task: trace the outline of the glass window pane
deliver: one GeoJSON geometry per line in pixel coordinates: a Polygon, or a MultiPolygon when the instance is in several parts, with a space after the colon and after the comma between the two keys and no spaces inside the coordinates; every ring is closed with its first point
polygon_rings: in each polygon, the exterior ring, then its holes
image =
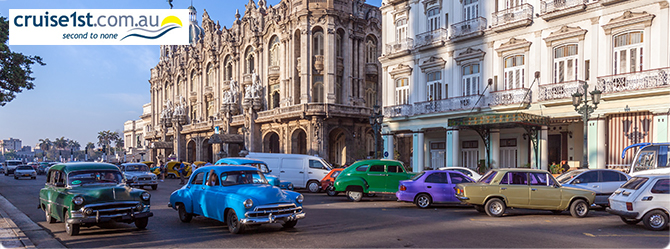
{"type": "Polygon", "coordinates": [[[511,183],[509,184],[518,185],[527,185],[528,183],[527,178],[527,174],[524,172],[511,172],[511,178],[512,176],[511,183]]]}

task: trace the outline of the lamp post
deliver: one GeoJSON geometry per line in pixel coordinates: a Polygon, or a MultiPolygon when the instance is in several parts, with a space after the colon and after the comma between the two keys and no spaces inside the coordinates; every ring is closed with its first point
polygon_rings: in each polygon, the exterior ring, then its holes
{"type": "Polygon", "coordinates": [[[584,94],[577,92],[572,95],[572,103],[578,113],[582,115],[582,118],[584,125],[583,156],[583,160],[581,164],[580,168],[588,168],[588,121],[590,114],[594,112],[597,108],[597,106],[600,102],[602,91],[596,90],[590,92],[592,105],[594,106],[589,105],[589,101],[586,95],[588,90],[588,85],[585,81],[582,86],[584,94]]]}
{"type": "Polygon", "coordinates": [[[374,105],[373,107],[373,111],[370,117],[369,116],[369,121],[372,127],[374,134],[374,138],[375,148],[374,157],[376,158],[380,158],[378,154],[379,152],[379,136],[381,129],[381,125],[383,120],[383,116],[379,105],[374,105]]]}

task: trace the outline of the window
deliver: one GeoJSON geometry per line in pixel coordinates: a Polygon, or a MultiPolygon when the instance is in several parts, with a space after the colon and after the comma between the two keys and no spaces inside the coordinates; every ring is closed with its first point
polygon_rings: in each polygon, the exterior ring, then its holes
{"type": "Polygon", "coordinates": [[[480,183],[490,183],[496,175],[497,173],[497,171],[490,171],[488,172],[477,181],[480,183]]]}
{"type": "Polygon", "coordinates": [[[425,183],[448,183],[447,180],[447,176],[445,172],[436,172],[438,173],[434,173],[426,177],[425,183]]]}
{"type": "Polygon", "coordinates": [[[313,47],[314,49],[313,54],[316,55],[324,55],[324,42],[323,33],[322,31],[318,31],[314,33],[313,38],[313,47]]]}
{"type": "Polygon", "coordinates": [[[279,66],[280,64],[280,44],[279,39],[276,35],[272,40],[270,46],[269,57],[270,55],[270,65],[273,66],[279,66]]]}
{"type": "Polygon", "coordinates": [[[567,81],[577,80],[578,58],[578,44],[569,44],[567,45],[560,46],[554,49],[554,83],[558,83],[562,82],[567,81]]]}
{"type": "Polygon", "coordinates": [[[384,172],[384,165],[374,165],[370,166],[370,168],[369,172],[384,172]]]}
{"type": "Polygon", "coordinates": [[[195,71],[196,70],[192,71],[191,76],[191,91],[196,91],[195,87],[197,84],[197,75],[195,71]]]}
{"type": "Polygon", "coordinates": [[[610,182],[625,181],[627,180],[626,176],[621,173],[612,171],[601,171],[602,182],[610,182]]]}
{"type": "Polygon", "coordinates": [[[523,88],[524,84],[524,55],[516,55],[514,56],[510,56],[505,58],[504,63],[504,90],[516,89],[523,88]]]}
{"type": "Polygon", "coordinates": [[[214,67],[213,68],[212,64],[208,64],[207,71],[207,79],[205,85],[205,86],[209,86],[213,84],[215,80],[215,76],[214,67]]]}
{"type": "Polygon", "coordinates": [[[324,102],[323,96],[324,92],[323,80],[323,76],[314,76],[313,98],[313,102],[318,103],[320,103],[324,102]]]}
{"type": "Polygon", "coordinates": [[[472,182],[472,181],[463,175],[454,173],[449,173],[450,181],[451,179],[451,184],[468,183],[472,182]]]}
{"type": "Polygon", "coordinates": [[[254,48],[250,46],[247,50],[245,55],[246,67],[246,73],[250,74],[255,72],[255,64],[254,66],[255,61],[254,48]]]}
{"type": "Polygon", "coordinates": [[[635,31],[621,34],[614,36],[613,67],[614,74],[633,73],[631,72],[643,71],[643,31],[635,31]]]}
{"type": "Polygon", "coordinates": [[[524,4],[524,0],[507,0],[506,3],[506,7],[507,9],[519,6],[523,4],[524,4]]]}
{"type": "Polygon", "coordinates": [[[597,182],[598,180],[598,172],[596,171],[588,171],[590,172],[586,172],[581,175],[574,181],[573,180],[573,184],[586,183],[597,182]]]}
{"type": "Polygon", "coordinates": [[[224,66],[225,64],[225,73],[224,80],[232,80],[233,74],[233,64],[231,60],[230,56],[228,56],[225,61],[224,66]]]}
{"type": "Polygon", "coordinates": [[[279,108],[280,106],[280,96],[279,91],[273,91],[272,96],[272,108],[279,108]]]}
{"type": "Polygon", "coordinates": [[[427,80],[427,96],[426,100],[429,101],[438,100],[443,99],[443,85],[441,79],[442,79],[441,75],[441,71],[438,71],[429,73],[426,74],[427,80]]]}
{"type": "Polygon", "coordinates": [[[472,64],[463,66],[462,75],[462,90],[463,96],[467,96],[479,94],[480,74],[480,68],[479,64],[472,64]]]}
{"type": "Polygon", "coordinates": [[[478,0],[466,0],[464,1],[463,2],[464,8],[464,12],[463,19],[466,20],[470,20],[478,17],[479,16],[478,9],[478,0]]]}
{"type": "Polygon", "coordinates": [[[585,75],[584,79],[588,81],[589,79],[590,81],[590,60],[585,60],[585,75]]]}
{"type": "Polygon", "coordinates": [[[407,24],[408,26],[407,20],[406,18],[402,18],[398,20],[397,20],[395,24],[396,28],[396,41],[400,42],[405,40],[407,36],[407,24]]]}
{"type": "Polygon", "coordinates": [[[356,169],[356,171],[360,171],[363,172],[367,170],[369,166],[367,165],[360,165],[362,166],[358,166],[356,169]]]}
{"type": "Polygon", "coordinates": [[[440,9],[438,8],[433,8],[427,11],[427,19],[428,17],[427,23],[428,25],[427,30],[429,31],[433,31],[438,29],[441,27],[440,18],[440,9]]]}
{"type": "Polygon", "coordinates": [[[366,55],[366,63],[376,63],[377,61],[377,48],[375,40],[368,38],[368,40],[366,43],[366,47],[367,51],[366,55]]]}
{"type": "Polygon", "coordinates": [[[177,80],[176,94],[177,96],[181,96],[182,92],[181,91],[183,84],[182,86],[182,82],[181,77],[178,77],[177,80]]]}
{"type": "Polygon", "coordinates": [[[342,35],[339,31],[336,36],[336,56],[338,57],[342,57],[343,53],[342,49],[343,49],[342,39],[342,35]]]}
{"type": "MultiPolygon", "coordinates": [[[[529,173],[531,179],[530,184],[536,186],[549,186],[548,181],[549,183],[551,178],[545,173],[529,173]]],[[[553,184],[554,183],[550,184],[553,185],[553,184]]]]}
{"type": "Polygon", "coordinates": [[[387,168],[387,172],[390,173],[401,173],[404,171],[402,171],[400,166],[398,165],[388,165],[387,168]]]}
{"type": "Polygon", "coordinates": [[[320,161],[314,160],[309,160],[309,167],[315,169],[327,169],[320,161]]]}
{"type": "Polygon", "coordinates": [[[191,114],[190,116],[192,121],[195,120],[196,120],[197,116],[197,106],[196,104],[192,104],[191,106],[191,110],[190,114],[191,114]]]}
{"type": "Polygon", "coordinates": [[[527,177],[527,173],[525,172],[509,172],[508,174],[511,178],[509,182],[509,184],[516,185],[526,185],[528,184],[527,177]]]}
{"type": "Polygon", "coordinates": [[[191,181],[191,184],[196,185],[202,185],[203,183],[204,176],[204,172],[200,172],[193,177],[191,181]]]}
{"type": "Polygon", "coordinates": [[[403,79],[396,79],[396,84],[395,105],[404,105],[409,104],[409,79],[407,78],[401,78],[403,79]]]}
{"type": "Polygon", "coordinates": [[[659,179],[656,183],[651,190],[651,193],[660,194],[669,194],[670,192],[670,179],[659,179]]]}
{"type": "Polygon", "coordinates": [[[649,178],[645,177],[633,177],[621,186],[621,188],[635,190],[639,189],[642,186],[647,182],[649,178]]]}

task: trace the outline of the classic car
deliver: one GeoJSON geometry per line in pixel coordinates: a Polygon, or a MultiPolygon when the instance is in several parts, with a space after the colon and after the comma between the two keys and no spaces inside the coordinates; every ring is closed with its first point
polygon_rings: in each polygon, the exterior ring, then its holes
{"type": "Polygon", "coordinates": [[[145,186],[150,186],[154,190],[156,190],[158,185],[157,180],[157,175],[149,171],[149,167],[145,164],[141,163],[124,163],[119,166],[120,171],[122,172],[126,180],[126,182],[129,186],[134,187],[142,188],[145,186]]]}
{"type": "Polygon", "coordinates": [[[230,232],[234,234],[243,232],[248,228],[252,228],[264,224],[281,222],[284,228],[291,228],[295,226],[298,220],[305,217],[302,206],[304,197],[297,192],[281,189],[268,183],[263,174],[257,168],[248,166],[206,166],[197,169],[186,185],[171,194],[168,206],[178,211],[179,219],[183,222],[190,222],[193,216],[201,216],[226,223],[230,232]]]}
{"type": "Polygon", "coordinates": [[[22,177],[28,177],[31,179],[36,179],[36,176],[37,174],[35,170],[32,166],[26,165],[18,165],[13,174],[14,175],[14,179],[18,179],[22,177]]]}
{"type": "Polygon", "coordinates": [[[588,190],[561,186],[548,171],[536,169],[512,168],[504,168],[500,169],[493,169],[486,173],[478,182],[458,184],[456,188],[456,197],[464,204],[473,205],[478,212],[484,212],[493,217],[502,217],[508,207],[530,209],[549,210],[557,214],[568,208],[572,216],[580,218],[587,216],[589,209],[595,198],[595,192],[588,190]]]}
{"type": "Polygon", "coordinates": [[[608,200],[609,196],[631,177],[620,171],[609,169],[577,169],[562,174],[555,179],[563,186],[568,187],[573,187],[585,189],[593,191],[596,193],[595,204],[605,207],[609,205],[608,200]]]}
{"type": "MultiPolygon", "coordinates": [[[[178,178],[180,177],[179,168],[180,166],[179,161],[171,161],[169,162],[168,162],[166,167],[167,171],[167,177],[170,178],[178,178]]],[[[187,178],[191,176],[192,170],[190,166],[190,163],[184,162],[183,163],[186,167],[186,172],[187,172],[185,176],[187,178]]],[[[160,169],[158,168],[151,172],[157,175],[160,174],[160,169]]]]}
{"type": "Polygon", "coordinates": [[[623,185],[609,197],[610,207],[605,210],[612,214],[619,215],[623,222],[627,224],[634,225],[642,221],[646,229],[658,231],[668,228],[668,214],[670,211],[670,203],[667,198],[670,194],[670,175],[666,174],[641,174],[632,178],[623,185]]]}
{"type": "Polygon", "coordinates": [[[64,223],[66,232],[71,236],[79,234],[81,227],[87,227],[111,221],[130,223],[134,223],[137,228],[145,229],[148,224],[148,220],[153,214],[150,210],[150,194],[146,191],[129,187],[124,183],[122,174],[116,165],[105,163],[66,163],[53,165],[47,173],[47,181],[44,187],[39,191],[39,206],[45,213],[47,223],[53,223],[59,221],[64,223]]]}
{"type": "Polygon", "coordinates": [[[378,193],[393,194],[398,190],[399,181],[410,179],[414,174],[405,172],[404,165],[399,161],[383,159],[374,159],[370,160],[363,160],[355,162],[340,173],[334,183],[335,191],[342,192],[346,192],[346,196],[352,201],[357,202],[361,200],[364,194],[374,194],[378,193]]]}
{"type": "Polygon", "coordinates": [[[271,185],[280,187],[281,189],[294,190],[294,187],[292,183],[287,181],[280,181],[279,177],[275,175],[269,174],[273,172],[268,167],[263,161],[254,159],[246,158],[222,158],[217,161],[214,165],[243,165],[255,167],[263,173],[265,177],[271,185]]]}
{"type": "Polygon", "coordinates": [[[334,168],[320,181],[321,185],[321,189],[327,190],[326,191],[327,195],[330,196],[334,196],[338,194],[340,192],[335,191],[333,184],[338,175],[345,169],[343,168],[334,168]]]}
{"type": "Polygon", "coordinates": [[[419,208],[425,208],[429,207],[434,203],[460,203],[460,201],[455,195],[455,185],[461,183],[470,183],[475,181],[459,171],[428,170],[420,173],[409,180],[400,181],[398,190],[396,193],[397,201],[412,202],[419,208]]]}
{"type": "Polygon", "coordinates": [[[441,167],[443,168],[439,168],[439,170],[452,170],[460,172],[464,174],[472,179],[476,181],[480,179],[481,177],[481,175],[476,171],[472,169],[465,167],[441,167]]]}

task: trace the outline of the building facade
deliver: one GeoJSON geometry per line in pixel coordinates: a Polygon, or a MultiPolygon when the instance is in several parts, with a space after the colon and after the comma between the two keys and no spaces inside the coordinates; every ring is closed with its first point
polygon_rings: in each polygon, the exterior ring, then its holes
{"type": "Polygon", "coordinates": [[[145,135],[151,128],[151,103],[143,104],[143,112],[139,119],[135,120],[129,120],[124,123],[123,137],[124,139],[124,148],[126,159],[126,161],[132,162],[148,160],[152,160],[149,153],[149,141],[145,139],[145,135]]]}
{"type": "Polygon", "coordinates": [[[240,151],[287,153],[319,155],[335,165],[347,164],[370,155],[374,149],[374,141],[369,121],[373,106],[381,104],[381,65],[377,59],[381,54],[381,15],[379,8],[366,4],[361,0],[326,0],[316,1],[284,0],[275,6],[268,6],[264,0],[256,2],[249,0],[242,18],[238,12],[230,29],[210,19],[206,11],[202,14],[202,26],[198,26],[195,8],[190,7],[190,32],[191,44],[186,46],[162,46],[160,61],[151,71],[151,113],[144,139],[148,139],[152,158],[164,160],[170,157],[188,161],[200,160],[213,162],[221,156],[237,156],[240,151]]]}
{"type": "Polygon", "coordinates": [[[415,171],[446,166],[462,166],[474,168],[483,160],[491,167],[531,167],[547,169],[550,164],[565,161],[572,167],[579,167],[586,150],[589,168],[619,168],[630,164],[633,151],[623,160],[620,155],[625,147],[634,143],[670,141],[669,125],[670,101],[670,58],[668,42],[670,31],[668,0],[465,0],[456,1],[436,0],[384,0],[381,8],[383,29],[382,82],[384,155],[410,163],[415,171]],[[601,91],[601,99],[586,125],[572,102],[572,95],[577,92],[584,94],[583,85],[588,84],[588,92],[601,91]]]}
{"type": "Polygon", "coordinates": [[[8,138],[10,139],[2,140],[1,146],[1,150],[3,154],[6,152],[13,151],[17,151],[17,152],[22,150],[22,142],[20,139],[8,138]]]}

